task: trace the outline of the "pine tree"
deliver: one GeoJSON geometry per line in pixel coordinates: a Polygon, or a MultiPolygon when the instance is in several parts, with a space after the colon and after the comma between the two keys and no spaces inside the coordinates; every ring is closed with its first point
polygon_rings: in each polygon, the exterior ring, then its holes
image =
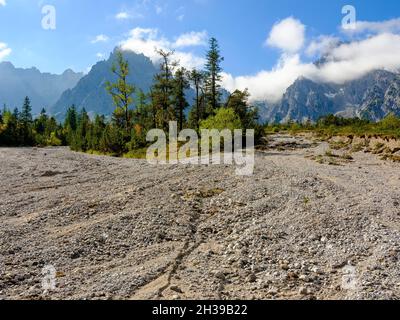
{"type": "Polygon", "coordinates": [[[203,113],[201,109],[201,94],[204,77],[204,73],[200,72],[195,69],[193,69],[190,74],[189,78],[195,90],[196,95],[195,102],[195,108],[192,108],[191,115],[193,119],[194,125],[197,130],[199,130],[200,126],[200,122],[203,118],[203,113]]]}
{"type": "Polygon", "coordinates": [[[130,116],[129,107],[133,102],[133,98],[132,96],[135,91],[135,87],[127,83],[127,78],[129,74],[129,66],[128,61],[124,60],[123,53],[119,50],[117,53],[117,65],[113,64],[112,71],[117,77],[116,83],[107,82],[106,87],[108,91],[112,97],[114,104],[116,108],[114,116],[120,118],[121,114],[125,115],[124,116],[124,121],[117,121],[118,125],[125,126],[126,132],[128,135],[130,131],[130,116]]]}
{"type": "Polygon", "coordinates": [[[152,89],[152,104],[155,109],[156,117],[156,127],[161,128],[167,131],[169,122],[176,119],[174,110],[173,91],[174,86],[173,71],[177,64],[176,62],[171,62],[171,56],[175,53],[171,52],[167,52],[162,50],[158,50],[157,53],[161,56],[161,60],[160,71],[155,77],[154,82],[152,89]]]}
{"type": "Polygon", "coordinates": [[[239,117],[242,123],[243,127],[248,129],[253,128],[256,123],[258,119],[258,110],[254,107],[249,105],[249,99],[250,95],[247,89],[243,91],[236,90],[231,94],[226,104],[226,108],[232,108],[239,117]]]}
{"type": "Polygon", "coordinates": [[[137,93],[137,104],[135,112],[135,125],[139,125],[145,129],[145,130],[149,130],[155,128],[154,123],[154,118],[152,104],[148,101],[151,96],[151,94],[148,95],[143,92],[143,90],[139,89],[137,93]]]}
{"type": "Polygon", "coordinates": [[[20,116],[20,121],[24,124],[31,124],[33,120],[32,117],[32,108],[31,106],[29,97],[25,97],[24,103],[22,109],[20,116]]]}
{"type": "Polygon", "coordinates": [[[72,144],[73,150],[80,151],[87,151],[88,147],[87,138],[87,134],[89,130],[90,123],[90,119],[85,109],[86,108],[83,108],[79,115],[78,119],[78,123],[76,132],[74,136],[74,141],[72,144]]]}
{"type": "Polygon", "coordinates": [[[96,115],[94,122],[90,127],[90,132],[88,140],[89,149],[98,151],[100,148],[100,141],[104,130],[106,126],[105,122],[105,118],[104,116],[96,115]]]}
{"type": "Polygon", "coordinates": [[[76,132],[78,124],[78,116],[77,111],[75,105],[72,105],[72,106],[68,108],[64,124],[64,130],[66,138],[66,143],[74,150],[76,150],[75,145],[76,132]]]}
{"type": "Polygon", "coordinates": [[[45,133],[47,125],[48,117],[46,113],[46,111],[43,107],[39,116],[34,122],[34,129],[37,134],[42,135],[45,133]]]}
{"type": "Polygon", "coordinates": [[[77,127],[77,113],[75,105],[73,105],[69,108],[68,108],[64,124],[64,128],[68,130],[76,131],[77,127]]]}
{"type": "Polygon", "coordinates": [[[33,143],[32,124],[33,120],[32,113],[32,108],[31,106],[29,97],[25,97],[24,102],[21,113],[20,114],[19,120],[21,125],[20,127],[21,133],[21,141],[23,145],[32,145],[33,143]]]}
{"type": "Polygon", "coordinates": [[[174,87],[175,113],[178,120],[178,127],[180,131],[183,129],[185,118],[184,111],[189,105],[186,99],[185,95],[185,91],[190,88],[190,84],[189,84],[187,71],[183,68],[180,68],[175,72],[174,87]]]}
{"type": "Polygon", "coordinates": [[[206,111],[208,115],[214,114],[219,107],[221,95],[221,87],[220,83],[222,79],[221,74],[222,71],[221,64],[225,59],[221,56],[218,42],[215,38],[211,38],[209,42],[210,48],[208,52],[206,57],[207,61],[205,66],[206,72],[206,95],[208,102],[207,109],[206,111]]]}

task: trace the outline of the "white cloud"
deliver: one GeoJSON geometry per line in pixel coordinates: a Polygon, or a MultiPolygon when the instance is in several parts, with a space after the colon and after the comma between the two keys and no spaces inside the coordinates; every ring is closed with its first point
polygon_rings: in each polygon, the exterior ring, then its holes
{"type": "Polygon", "coordinates": [[[278,48],[286,52],[294,53],[299,51],[303,47],[305,39],[305,32],[306,28],[299,20],[289,17],[275,24],[272,29],[266,42],[266,46],[267,45],[278,48]]]}
{"type": "Polygon", "coordinates": [[[11,54],[12,50],[8,46],[6,43],[1,43],[0,41],[0,61],[1,61],[6,57],[11,54]]]}
{"type": "Polygon", "coordinates": [[[115,19],[120,20],[140,19],[144,18],[144,15],[136,10],[131,11],[133,12],[129,11],[122,11],[118,13],[115,15],[115,19]]]}
{"type": "Polygon", "coordinates": [[[326,82],[342,83],[347,81],[356,79],[374,70],[381,69],[396,72],[400,66],[400,35],[388,33],[384,33],[359,41],[355,41],[348,44],[343,44],[333,49],[329,54],[327,63],[315,74],[311,75],[314,79],[326,82]]]}
{"type": "Polygon", "coordinates": [[[6,0],[0,0],[0,6],[5,6],[6,4],[6,0]]]}
{"type": "Polygon", "coordinates": [[[320,66],[310,63],[302,62],[299,54],[283,54],[275,67],[270,71],[262,71],[255,75],[234,77],[227,74],[224,75],[224,85],[229,90],[248,88],[252,96],[252,100],[263,100],[273,103],[279,101],[286,90],[295,80],[302,76],[318,82],[325,82],[341,84],[361,77],[374,70],[384,69],[390,71],[398,71],[400,67],[400,35],[385,33],[367,38],[367,39],[341,44],[327,52],[327,62],[320,66]]]}
{"type": "Polygon", "coordinates": [[[91,42],[93,44],[100,42],[107,42],[109,39],[109,37],[103,34],[99,34],[101,35],[97,35],[91,42]]]}
{"type": "MultiPolygon", "coordinates": [[[[306,47],[305,32],[306,28],[301,22],[293,18],[288,18],[274,25],[267,41],[269,45],[280,48],[282,52],[280,59],[271,70],[263,70],[255,74],[235,77],[227,73],[223,73],[223,85],[227,90],[244,89],[248,87],[252,100],[263,100],[271,103],[279,101],[289,86],[300,77],[305,77],[318,82],[325,82],[341,84],[361,77],[374,70],[382,69],[390,71],[398,71],[400,67],[400,35],[389,32],[379,32],[375,34],[365,35],[360,39],[342,43],[340,38],[333,36],[321,36],[309,42],[306,47]],[[321,65],[317,65],[311,62],[302,60],[305,54],[309,55],[313,60],[320,55],[324,55],[326,61],[321,65]],[[283,35],[280,39],[279,34],[283,35]]],[[[204,44],[207,37],[206,32],[191,32],[180,35],[173,41],[161,35],[157,29],[150,29],[136,28],[130,31],[128,38],[119,44],[122,49],[134,51],[146,55],[155,63],[159,63],[159,57],[155,49],[176,50],[174,58],[187,68],[201,68],[205,62],[204,58],[193,53],[186,48],[204,44]]]]}
{"type": "Polygon", "coordinates": [[[97,53],[96,56],[97,58],[104,59],[105,58],[105,54],[103,53],[97,53]]]}
{"type": "Polygon", "coordinates": [[[176,40],[173,47],[180,48],[194,46],[203,46],[207,44],[208,35],[206,31],[201,31],[203,32],[191,32],[180,35],[176,40]]]}
{"type": "Polygon", "coordinates": [[[336,37],[332,36],[321,36],[314,40],[307,46],[306,53],[308,56],[325,55],[328,53],[335,47],[340,43],[340,39],[336,37]]]}
{"type": "Polygon", "coordinates": [[[123,20],[131,18],[130,17],[130,15],[126,12],[120,12],[116,14],[115,18],[119,20],[123,20]]]}
{"type": "Polygon", "coordinates": [[[255,75],[251,76],[242,76],[235,78],[228,74],[224,74],[223,81],[225,87],[231,91],[238,89],[243,90],[247,88],[251,95],[251,100],[261,100],[271,102],[275,102],[279,101],[286,90],[297,78],[303,74],[308,74],[312,72],[314,68],[312,64],[302,64],[298,54],[292,55],[284,54],[276,66],[270,71],[262,71],[255,75]]]}
{"type": "Polygon", "coordinates": [[[400,18],[389,20],[378,22],[358,21],[354,24],[352,24],[352,28],[341,28],[342,31],[347,34],[358,34],[367,32],[368,33],[380,34],[381,33],[396,33],[400,32],[400,18]]]}
{"type": "MultiPolygon", "coordinates": [[[[131,30],[128,38],[120,43],[121,48],[124,50],[130,50],[139,53],[141,53],[150,58],[155,64],[159,62],[160,58],[155,49],[161,49],[171,51],[177,48],[176,43],[160,35],[157,29],[134,28],[136,29],[131,30]]],[[[204,58],[198,56],[191,52],[182,51],[176,50],[174,56],[174,58],[179,61],[182,66],[188,68],[201,67],[204,63],[204,58]]]]}

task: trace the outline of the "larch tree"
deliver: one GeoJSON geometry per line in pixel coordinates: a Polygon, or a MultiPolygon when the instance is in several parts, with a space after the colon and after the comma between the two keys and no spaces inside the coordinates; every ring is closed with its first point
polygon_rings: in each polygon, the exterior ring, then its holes
{"type": "Polygon", "coordinates": [[[178,127],[180,131],[183,130],[185,119],[184,111],[189,105],[186,99],[185,92],[187,90],[191,87],[188,78],[188,74],[187,70],[183,68],[179,68],[175,73],[174,86],[174,92],[175,108],[176,116],[178,120],[178,127]]]}
{"type": "Polygon", "coordinates": [[[115,83],[107,82],[106,88],[112,97],[116,109],[114,113],[114,117],[118,119],[122,116],[124,121],[118,120],[116,121],[119,126],[124,126],[126,130],[127,135],[131,134],[130,133],[130,115],[129,108],[133,101],[133,95],[135,91],[135,87],[128,83],[127,79],[129,74],[129,63],[124,59],[122,51],[118,49],[117,54],[117,64],[113,63],[111,71],[118,77],[115,83]]]}

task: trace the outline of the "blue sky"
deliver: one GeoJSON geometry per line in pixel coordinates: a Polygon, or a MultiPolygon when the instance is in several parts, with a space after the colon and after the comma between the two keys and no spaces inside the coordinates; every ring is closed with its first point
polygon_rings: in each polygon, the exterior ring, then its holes
{"type": "MultiPolygon", "coordinates": [[[[362,40],[386,32],[397,34],[400,29],[400,5],[398,0],[355,0],[351,1],[333,0],[326,1],[314,0],[165,0],[0,0],[0,60],[7,60],[19,67],[37,67],[42,71],[60,73],[69,68],[78,71],[87,71],[97,61],[107,57],[116,45],[123,43],[128,48],[150,50],[142,47],[149,44],[164,45],[177,51],[179,57],[187,60],[200,58],[206,50],[203,40],[210,36],[215,36],[219,41],[225,60],[223,67],[235,85],[240,82],[238,76],[252,76],[279,68],[290,59],[298,58],[296,66],[306,64],[316,57],[306,54],[307,45],[323,37],[338,38],[349,42],[362,40]],[[271,37],[271,31],[275,25],[291,17],[293,28],[288,30],[299,30],[303,38],[300,49],[290,50],[278,43],[272,44],[266,40],[271,37]],[[342,7],[350,3],[356,8],[357,21],[384,23],[392,20],[392,24],[382,25],[383,31],[369,24],[360,32],[353,34],[343,32],[340,27],[343,18],[342,7]],[[56,30],[44,30],[41,25],[43,15],[41,11],[44,5],[53,5],[56,10],[56,30]],[[198,40],[183,46],[176,45],[178,39],[188,39],[190,35],[198,40]],[[145,38],[145,43],[138,42],[141,38],[145,38]]],[[[188,66],[197,62],[187,61],[188,66]]],[[[284,27],[279,32],[286,32],[284,27]]]]}

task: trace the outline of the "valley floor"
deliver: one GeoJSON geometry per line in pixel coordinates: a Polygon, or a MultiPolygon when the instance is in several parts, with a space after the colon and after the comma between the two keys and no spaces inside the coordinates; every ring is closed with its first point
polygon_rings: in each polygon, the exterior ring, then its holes
{"type": "Polygon", "coordinates": [[[377,156],[360,152],[353,154],[354,160],[341,163],[317,163],[312,157],[324,153],[327,147],[324,143],[282,136],[274,136],[269,149],[257,153],[255,173],[252,177],[237,177],[233,166],[152,166],[141,160],[121,159],[74,153],[65,148],[36,149],[32,148],[0,148],[0,299],[305,299],[400,299],[400,164],[379,160],[377,156]],[[56,289],[45,292],[42,287],[43,268],[55,267],[56,289]]]}

